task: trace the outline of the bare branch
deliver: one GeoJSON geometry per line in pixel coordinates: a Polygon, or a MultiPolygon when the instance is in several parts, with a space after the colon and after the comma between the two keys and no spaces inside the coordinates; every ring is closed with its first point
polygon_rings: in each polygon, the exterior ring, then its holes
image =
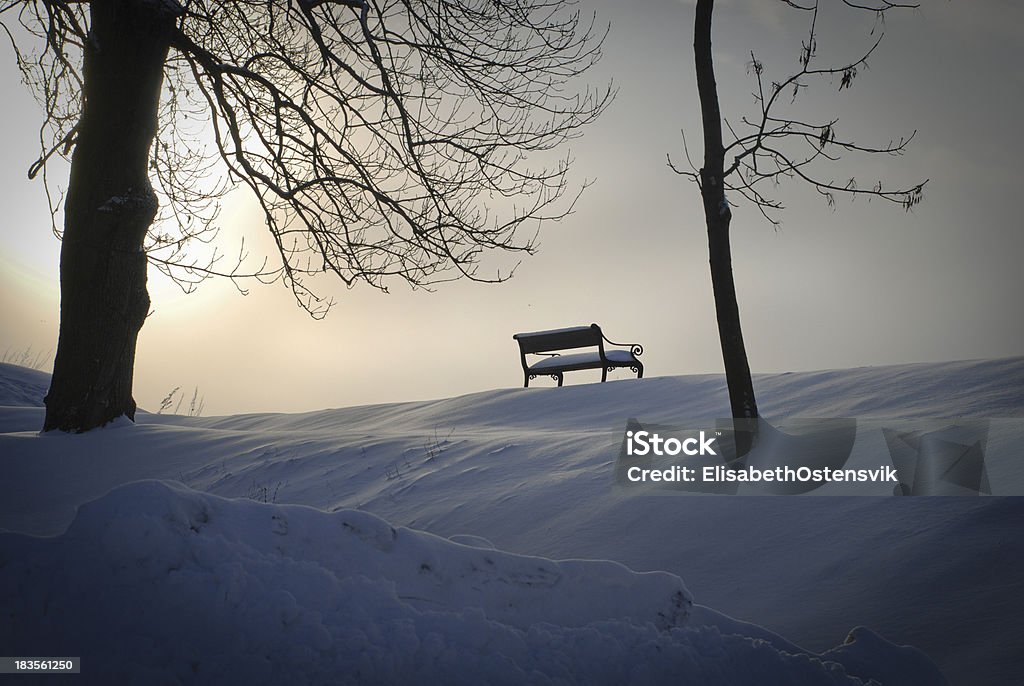
{"type": "MultiPolygon", "coordinates": [[[[205,277],[284,279],[302,306],[318,316],[327,304],[312,291],[312,276],[331,272],[349,286],[362,281],[385,291],[394,279],[419,288],[461,277],[484,282],[507,279],[511,271],[477,271],[487,252],[532,253],[538,224],[568,216],[579,193],[569,191],[569,156],[552,159],[547,153],[574,138],[611,102],[613,88],[573,90],[570,84],[598,60],[605,33],[571,3],[560,0],[466,3],[455,0],[421,3],[408,0],[301,0],[293,1],[193,0],[183,4],[166,66],[157,140],[152,149],[151,173],[162,209],[145,245],[152,264],[189,290],[205,277]],[[273,264],[244,265],[245,251],[230,266],[215,245],[221,197],[238,184],[248,188],[276,245],[273,264]],[[193,254],[206,243],[212,248],[204,259],[193,254]]],[[[48,115],[41,131],[41,156],[29,171],[45,175],[48,161],[72,152],[81,101],[81,48],[89,38],[89,4],[56,0],[0,4],[0,21],[11,13],[42,49],[26,56],[17,50],[16,32],[7,31],[21,68],[48,115]]]]}
{"type": "MultiPolygon", "coordinates": [[[[845,63],[820,65],[817,54],[819,4],[817,0],[803,4],[790,0],[779,0],[790,7],[808,13],[808,32],[801,44],[797,69],[780,79],[769,80],[766,66],[751,51],[748,69],[754,80],[753,100],[758,104],[756,116],[742,118],[736,128],[726,119],[722,121],[733,139],[723,147],[728,162],[724,170],[724,187],[756,206],[762,215],[776,227],[778,222],[775,212],[783,206],[760,189],[767,182],[773,188],[785,179],[798,179],[809,184],[833,207],[836,195],[877,197],[900,204],[908,210],[921,201],[926,181],[906,187],[893,188],[880,183],[862,187],[854,177],[844,183],[835,183],[818,166],[842,162],[845,155],[901,155],[917,133],[879,144],[862,143],[842,137],[838,116],[816,122],[803,120],[784,110],[783,94],[791,93],[794,100],[799,92],[816,83],[837,81],[839,90],[848,89],[880,45],[884,36],[880,31],[863,53],[845,63]]],[[[871,2],[843,0],[843,4],[853,9],[873,11],[882,19],[887,11],[896,9],[915,8],[916,4],[895,3],[882,0],[871,2]]],[[[673,166],[673,170],[699,182],[699,174],[680,171],[673,166]]]]}

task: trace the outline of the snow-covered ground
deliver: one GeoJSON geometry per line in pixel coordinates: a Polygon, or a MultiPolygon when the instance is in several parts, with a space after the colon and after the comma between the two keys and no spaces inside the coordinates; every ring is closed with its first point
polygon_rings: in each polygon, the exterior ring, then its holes
{"type": "MultiPolygon", "coordinates": [[[[936,663],[951,684],[1014,684],[1024,675],[1024,572],[1022,498],[768,497],[636,497],[613,485],[613,470],[627,417],[663,424],[712,417],[728,402],[719,376],[655,378],[553,388],[497,390],[444,400],[329,410],[313,413],[194,418],[150,414],[82,436],[38,433],[46,375],[2,364],[0,375],[0,530],[0,592],[0,655],[81,655],[84,677],[101,682],[133,675],[139,683],[602,683],[796,684],[942,684],[936,663]]],[[[1021,418],[1024,414],[1024,357],[1005,360],[771,375],[755,379],[763,414],[770,418],[800,416],[1021,418]]],[[[1003,453],[1024,441],[1020,421],[1004,422],[990,438],[1003,453]]]]}

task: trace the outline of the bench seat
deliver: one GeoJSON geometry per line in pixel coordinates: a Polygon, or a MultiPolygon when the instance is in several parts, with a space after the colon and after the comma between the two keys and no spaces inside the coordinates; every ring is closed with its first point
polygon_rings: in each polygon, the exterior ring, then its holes
{"type": "Polygon", "coordinates": [[[528,371],[542,374],[548,369],[559,368],[566,371],[588,369],[598,369],[610,362],[623,364],[628,366],[636,364],[636,359],[628,350],[605,350],[604,360],[598,351],[551,356],[541,360],[529,366],[528,371]]]}

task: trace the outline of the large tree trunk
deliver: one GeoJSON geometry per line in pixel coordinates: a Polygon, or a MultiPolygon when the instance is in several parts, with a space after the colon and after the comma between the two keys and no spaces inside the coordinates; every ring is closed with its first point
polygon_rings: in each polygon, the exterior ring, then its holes
{"type": "Polygon", "coordinates": [[[157,201],[148,177],[149,152],[157,130],[157,116],[164,66],[174,22],[173,8],[157,0],[107,0],[91,2],[90,40],[85,44],[83,101],[65,206],[65,223],[60,264],[61,300],[59,339],[50,389],[45,399],[46,411],[44,431],[53,429],[80,432],[95,428],[123,415],[133,419],[137,407],[132,395],[134,357],[138,333],[149,311],[144,239],[157,211],[157,201]]]}
{"type": "MultiPolygon", "coordinates": [[[[704,160],[700,175],[700,186],[708,234],[710,266],[719,332],[733,419],[756,420],[758,412],[740,324],[740,317],[733,276],[729,233],[732,214],[725,197],[724,180],[724,154],[721,119],[712,55],[711,34],[714,0],[697,0],[694,39],[696,76],[701,107],[704,138],[704,160]]],[[[741,430],[738,439],[739,454],[744,454],[749,448],[749,442],[742,439],[746,432],[741,430]]],[[[751,427],[756,429],[756,422],[751,422],[751,427]]]]}

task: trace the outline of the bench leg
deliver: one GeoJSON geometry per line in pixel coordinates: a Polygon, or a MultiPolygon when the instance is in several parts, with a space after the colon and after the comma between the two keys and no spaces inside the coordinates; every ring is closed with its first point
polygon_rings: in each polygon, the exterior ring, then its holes
{"type": "Polygon", "coordinates": [[[524,375],[524,388],[528,388],[529,386],[530,375],[527,373],[525,374],[524,375]]]}
{"type": "Polygon", "coordinates": [[[558,372],[557,377],[557,386],[560,387],[563,385],[563,374],[558,372]]]}
{"type": "Polygon", "coordinates": [[[644,368],[642,363],[637,363],[636,366],[637,376],[638,380],[643,378],[644,368]]]}
{"type": "Polygon", "coordinates": [[[602,367],[602,376],[601,381],[603,384],[606,380],[607,376],[607,371],[608,371],[607,367],[602,367]]]}

